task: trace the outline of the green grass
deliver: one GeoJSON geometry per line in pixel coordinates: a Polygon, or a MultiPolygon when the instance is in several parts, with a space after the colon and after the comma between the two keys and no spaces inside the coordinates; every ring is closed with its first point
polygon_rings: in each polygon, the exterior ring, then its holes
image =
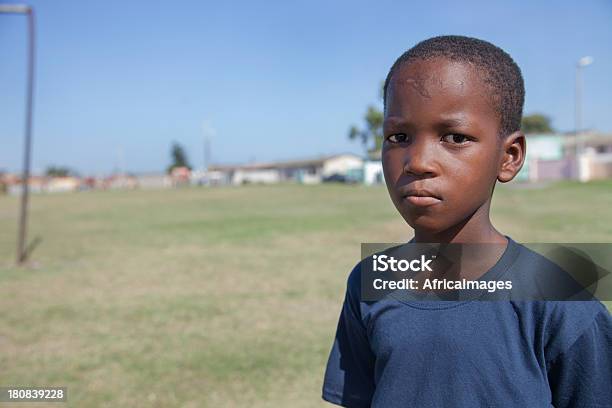
{"type": "MultiPolygon", "coordinates": [[[[28,269],[13,268],[18,199],[0,196],[0,385],[61,385],[69,387],[69,406],[238,407],[321,407],[320,388],[325,361],[331,345],[347,274],[359,258],[361,242],[388,242],[406,240],[413,234],[395,211],[383,187],[280,185],[155,191],[97,192],[32,196],[29,239],[41,238],[28,269]]],[[[564,183],[537,190],[497,187],[492,217],[498,229],[520,241],[612,242],[612,182],[582,184],[564,183]]]]}

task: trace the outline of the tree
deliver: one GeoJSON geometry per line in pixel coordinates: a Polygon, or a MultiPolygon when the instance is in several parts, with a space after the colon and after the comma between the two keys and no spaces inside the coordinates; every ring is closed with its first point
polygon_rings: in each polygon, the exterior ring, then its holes
{"type": "Polygon", "coordinates": [[[545,115],[536,113],[529,115],[523,117],[521,125],[521,129],[525,134],[544,133],[553,133],[554,131],[551,125],[551,121],[549,117],[545,115]]]}
{"type": "MultiPolygon", "coordinates": [[[[367,109],[365,116],[364,115],[365,129],[360,129],[354,125],[350,127],[348,135],[350,140],[359,139],[367,149],[368,144],[373,143],[373,147],[370,148],[369,151],[375,151],[381,149],[383,140],[383,129],[384,113],[380,109],[373,105],[369,105],[367,109]]],[[[382,101],[383,98],[383,91],[384,81],[380,88],[379,96],[382,101]]]]}
{"type": "Polygon", "coordinates": [[[351,140],[360,139],[363,145],[367,147],[367,146],[372,140],[374,144],[372,150],[377,150],[382,147],[383,135],[383,124],[384,116],[382,111],[373,106],[369,106],[365,115],[364,120],[366,125],[365,129],[360,129],[353,125],[349,131],[349,137],[351,140]]]}
{"type": "Polygon", "coordinates": [[[53,165],[46,168],[45,174],[50,177],[67,177],[73,175],[73,173],[68,167],[58,166],[53,166],[53,165]]]}
{"type": "Polygon", "coordinates": [[[179,167],[185,167],[191,170],[192,167],[189,165],[187,157],[184,149],[178,142],[173,142],[171,149],[171,156],[172,164],[168,168],[166,172],[171,173],[174,168],[179,167]]]}

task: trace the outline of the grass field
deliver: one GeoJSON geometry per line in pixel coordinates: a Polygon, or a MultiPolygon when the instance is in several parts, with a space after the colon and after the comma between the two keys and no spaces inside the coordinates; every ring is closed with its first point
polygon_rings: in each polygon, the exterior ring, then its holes
{"type": "MultiPolygon", "coordinates": [[[[14,269],[18,198],[0,196],[0,385],[68,386],[69,407],[172,407],[325,407],[319,396],[324,366],[333,337],[348,272],[359,259],[360,242],[390,242],[410,239],[412,233],[395,211],[383,187],[327,185],[314,186],[282,185],[160,191],[97,192],[32,196],[30,238],[40,237],[30,268],[14,269]]],[[[519,241],[612,242],[612,181],[586,184],[564,183],[536,190],[504,186],[497,187],[492,214],[497,228],[519,241]]]]}

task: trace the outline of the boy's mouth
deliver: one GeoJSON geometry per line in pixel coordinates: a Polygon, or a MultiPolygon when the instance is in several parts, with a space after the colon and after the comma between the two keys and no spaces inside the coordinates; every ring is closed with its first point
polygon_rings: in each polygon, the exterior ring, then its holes
{"type": "Polygon", "coordinates": [[[400,191],[402,198],[412,205],[417,206],[429,206],[437,204],[441,202],[442,198],[438,194],[424,188],[419,188],[409,187],[407,188],[400,188],[400,191]]]}

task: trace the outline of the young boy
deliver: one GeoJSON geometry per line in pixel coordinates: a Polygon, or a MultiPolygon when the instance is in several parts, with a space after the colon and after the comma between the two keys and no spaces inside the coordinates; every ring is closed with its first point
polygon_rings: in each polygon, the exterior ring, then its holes
{"type": "MultiPolygon", "coordinates": [[[[612,407],[612,325],[610,315],[600,302],[472,301],[461,302],[393,300],[366,302],[361,300],[360,263],[349,275],[346,294],[324,380],[323,399],[347,407],[612,407]]],[[[384,96],[385,112],[382,158],[385,178],[391,199],[402,216],[415,232],[413,243],[493,243],[505,248],[490,271],[528,274],[536,268],[534,253],[496,230],[490,222],[489,211],[495,183],[511,181],[523,165],[525,154],[525,137],[520,130],[525,87],[520,70],[508,54],[488,42],[462,36],[442,36],[423,41],[402,55],[392,66],[385,82],[384,96]]]]}

